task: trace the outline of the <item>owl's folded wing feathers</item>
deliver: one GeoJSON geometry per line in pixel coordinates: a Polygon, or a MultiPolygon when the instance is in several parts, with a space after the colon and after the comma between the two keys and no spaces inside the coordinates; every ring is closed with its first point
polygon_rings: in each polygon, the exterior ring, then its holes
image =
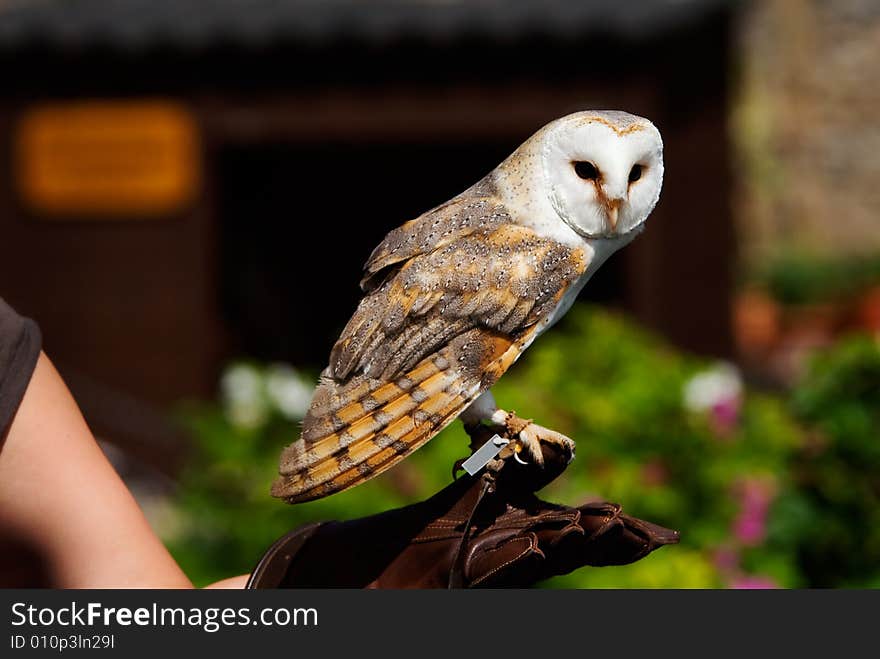
{"type": "Polygon", "coordinates": [[[586,270],[584,252],[536,235],[532,230],[512,223],[496,199],[488,199],[480,206],[492,216],[481,222],[478,217],[470,219],[467,227],[450,233],[441,220],[430,237],[422,218],[391,232],[366,265],[367,293],[336,344],[303,424],[302,440],[289,445],[282,456],[281,476],[273,486],[273,494],[292,502],[306,501],[354,486],[391,467],[433,437],[504,373],[530,342],[541,321],[548,317],[567,288],[586,270]],[[382,271],[381,279],[370,279],[382,271]]]}
{"type": "Polygon", "coordinates": [[[365,292],[370,292],[379,286],[387,269],[420,254],[424,254],[440,248],[474,232],[487,230],[512,221],[506,209],[493,191],[493,185],[489,179],[484,179],[464,193],[389,232],[380,244],[375,248],[364,266],[364,276],[360,285],[365,292]]]}

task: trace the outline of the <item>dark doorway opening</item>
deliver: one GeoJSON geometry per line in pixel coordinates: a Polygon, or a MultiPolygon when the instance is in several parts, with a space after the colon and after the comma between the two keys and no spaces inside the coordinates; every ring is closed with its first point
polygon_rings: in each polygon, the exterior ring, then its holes
{"type": "MultiPolygon", "coordinates": [[[[315,144],[301,143],[224,147],[216,158],[221,268],[220,286],[221,306],[233,353],[263,360],[284,360],[301,367],[324,368],[330,349],[359,301],[361,268],[371,252],[388,231],[466,189],[502,161],[518,145],[512,142],[315,144]]],[[[621,293],[620,260],[611,260],[588,287],[587,300],[617,301],[621,293]]]]}

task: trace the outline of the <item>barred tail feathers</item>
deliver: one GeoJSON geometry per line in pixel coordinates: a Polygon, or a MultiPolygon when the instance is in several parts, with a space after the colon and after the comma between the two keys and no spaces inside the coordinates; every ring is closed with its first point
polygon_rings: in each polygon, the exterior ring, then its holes
{"type": "Polygon", "coordinates": [[[479,394],[490,386],[516,359],[522,351],[523,341],[485,330],[473,330],[457,337],[440,351],[424,359],[403,375],[390,382],[357,377],[343,384],[326,377],[319,386],[303,426],[302,439],[290,445],[281,455],[281,476],[273,483],[272,494],[291,503],[303,502],[323,497],[359,484],[385,471],[422,446],[459,415],[479,394]]]}

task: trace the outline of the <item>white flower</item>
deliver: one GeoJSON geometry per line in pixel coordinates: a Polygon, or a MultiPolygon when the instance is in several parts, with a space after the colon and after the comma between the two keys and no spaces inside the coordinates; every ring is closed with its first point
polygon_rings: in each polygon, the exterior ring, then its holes
{"type": "Polygon", "coordinates": [[[270,365],[266,378],[266,388],[269,398],[277,409],[288,419],[302,419],[308,410],[312,397],[313,387],[305,382],[294,368],[286,364],[279,363],[270,365]]]}
{"type": "Polygon", "coordinates": [[[268,416],[269,407],[261,374],[255,367],[245,364],[235,364],[226,369],[221,378],[220,385],[225,412],[231,423],[238,426],[251,429],[263,424],[268,416]]]}
{"type": "Polygon", "coordinates": [[[742,378],[737,368],[732,364],[725,362],[720,362],[709,370],[696,374],[685,385],[683,394],[685,407],[692,411],[701,412],[709,410],[728,402],[738,400],[741,396],[743,387],[742,378]]]}

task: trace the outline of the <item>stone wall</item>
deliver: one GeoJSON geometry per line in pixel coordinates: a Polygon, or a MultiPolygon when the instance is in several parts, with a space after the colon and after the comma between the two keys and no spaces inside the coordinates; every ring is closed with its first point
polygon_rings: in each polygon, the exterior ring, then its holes
{"type": "Polygon", "coordinates": [[[731,128],[736,146],[734,165],[737,184],[734,203],[745,264],[761,264],[766,258],[787,251],[815,253],[820,256],[880,251],[880,3],[875,0],[767,0],[751,3],[741,16],[737,49],[738,65],[733,73],[735,89],[731,128]]]}

